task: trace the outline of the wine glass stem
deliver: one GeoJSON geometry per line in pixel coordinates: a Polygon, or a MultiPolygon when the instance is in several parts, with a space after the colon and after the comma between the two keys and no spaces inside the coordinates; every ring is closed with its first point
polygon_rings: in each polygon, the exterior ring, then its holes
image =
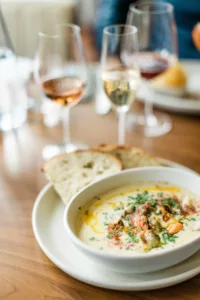
{"type": "Polygon", "coordinates": [[[63,107],[62,114],[62,119],[63,135],[63,139],[65,145],[66,143],[66,145],[71,143],[70,134],[70,109],[66,107],[64,109],[63,107]]]}
{"type": "MultiPolygon", "coordinates": [[[[147,99],[145,103],[145,115],[146,119],[149,119],[147,118],[153,114],[152,104],[150,100],[151,99],[147,99]]],[[[149,98],[149,95],[148,96],[149,98]]]]}
{"type": "Polygon", "coordinates": [[[124,144],[125,142],[125,135],[126,121],[126,117],[127,113],[123,111],[119,111],[117,112],[118,114],[118,144],[124,144]]]}
{"type": "Polygon", "coordinates": [[[152,87],[151,87],[149,82],[146,82],[146,86],[147,96],[146,98],[144,111],[145,115],[145,121],[147,128],[148,126],[150,127],[155,126],[157,122],[156,118],[153,112],[153,108],[152,99],[154,95],[154,93],[152,87]]]}

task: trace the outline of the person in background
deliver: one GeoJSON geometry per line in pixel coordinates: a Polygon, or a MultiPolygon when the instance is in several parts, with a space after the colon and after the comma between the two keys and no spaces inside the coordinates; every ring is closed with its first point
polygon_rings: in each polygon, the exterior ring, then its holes
{"type": "MultiPolygon", "coordinates": [[[[178,44],[179,58],[184,59],[200,59],[200,50],[198,48],[200,41],[200,31],[198,28],[197,23],[200,22],[200,0],[169,0],[167,1],[163,0],[158,1],[171,3],[174,7],[174,13],[178,31],[178,44]]],[[[97,8],[96,21],[96,41],[99,52],[101,49],[103,30],[104,27],[113,24],[122,24],[126,23],[126,19],[129,7],[129,5],[137,1],[123,0],[101,0],[97,8]]],[[[152,0],[152,2],[156,2],[156,0],[152,0]]]]}

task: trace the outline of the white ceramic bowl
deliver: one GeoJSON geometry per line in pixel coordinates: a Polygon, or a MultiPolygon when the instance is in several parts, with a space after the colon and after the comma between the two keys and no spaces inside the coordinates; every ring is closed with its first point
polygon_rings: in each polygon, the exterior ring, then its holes
{"type": "Polygon", "coordinates": [[[78,207],[83,206],[95,196],[100,195],[108,191],[122,186],[139,182],[164,182],[186,188],[188,189],[197,195],[200,195],[200,177],[191,173],[176,169],[164,167],[146,167],[144,168],[130,169],[105,178],[92,184],[91,184],[78,193],[70,202],[66,208],[64,214],[64,225],[69,236],[73,244],[82,252],[92,260],[106,267],[119,272],[141,273],[150,272],[166,268],[179,263],[192,255],[200,249],[200,236],[186,243],[169,250],[162,250],[155,253],[151,253],[133,254],[133,256],[128,256],[120,254],[111,253],[107,253],[97,249],[90,247],[82,242],[76,235],[76,222],[78,211],[79,213],[78,207]]]}

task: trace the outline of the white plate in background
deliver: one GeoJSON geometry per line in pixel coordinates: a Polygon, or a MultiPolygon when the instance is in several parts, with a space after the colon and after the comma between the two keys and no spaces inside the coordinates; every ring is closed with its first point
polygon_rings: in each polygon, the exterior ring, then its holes
{"type": "MultiPolygon", "coordinates": [[[[194,99],[182,98],[170,95],[158,93],[155,92],[152,101],[154,105],[155,106],[169,111],[183,113],[200,115],[200,99],[194,99]]],[[[183,66],[187,73],[188,79],[187,89],[191,92],[199,92],[200,94],[200,60],[181,60],[181,62],[183,66]]],[[[145,94],[143,90],[141,89],[138,95],[139,100],[143,102],[145,98],[145,94]]]]}

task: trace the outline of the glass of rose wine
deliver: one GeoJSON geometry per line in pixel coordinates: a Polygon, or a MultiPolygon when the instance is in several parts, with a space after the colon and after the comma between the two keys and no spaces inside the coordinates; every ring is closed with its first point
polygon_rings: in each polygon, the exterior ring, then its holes
{"type": "Polygon", "coordinates": [[[72,143],[70,137],[70,122],[69,117],[70,109],[80,101],[86,86],[87,72],[84,51],[79,26],[72,24],[59,24],[55,26],[55,32],[50,34],[39,32],[38,43],[35,57],[34,72],[35,80],[39,83],[44,94],[47,99],[54,102],[61,107],[61,117],[63,129],[63,142],[59,144],[51,144],[46,146],[43,150],[43,158],[48,159],[63,152],[70,152],[77,149],[86,148],[86,145],[81,143],[72,143]]]}
{"type": "Polygon", "coordinates": [[[137,124],[143,128],[146,136],[159,136],[165,134],[170,131],[172,126],[170,118],[166,114],[153,112],[153,106],[152,101],[154,94],[151,84],[151,80],[164,72],[176,61],[177,53],[177,37],[176,26],[174,21],[173,8],[171,4],[159,2],[145,2],[141,1],[135,3],[130,6],[127,18],[127,24],[136,26],[138,30],[139,56],[137,54],[137,59],[143,81],[142,87],[145,92],[145,104],[144,115],[134,116],[129,116],[128,124],[131,124],[137,128],[137,124]]]}
{"type": "Polygon", "coordinates": [[[130,58],[138,52],[137,30],[134,26],[126,25],[112,25],[104,28],[101,58],[101,78],[104,90],[110,101],[113,108],[117,113],[118,119],[118,144],[124,144],[125,142],[126,116],[134,100],[140,81],[140,73],[135,60],[130,58]]]}

